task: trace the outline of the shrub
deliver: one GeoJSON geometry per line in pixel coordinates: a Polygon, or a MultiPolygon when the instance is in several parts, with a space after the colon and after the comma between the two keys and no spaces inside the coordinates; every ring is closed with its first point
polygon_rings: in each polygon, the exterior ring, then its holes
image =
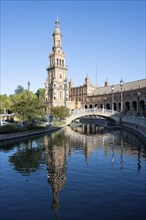
{"type": "Polygon", "coordinates": [[[13,125],[9,124],[1,126],[0,127],[0,134],[7,134],[11,133],[24,131],[26,129],[22,128],[14,127],[13,125]]]}

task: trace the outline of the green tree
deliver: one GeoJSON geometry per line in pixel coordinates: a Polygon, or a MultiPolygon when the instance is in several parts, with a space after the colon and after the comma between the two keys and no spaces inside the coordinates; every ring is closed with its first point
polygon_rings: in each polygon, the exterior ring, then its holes
{"type": "Polygon", "coordinates": [[[45,89],[41,88],[39,88],[36,92],[35,94],[37,95],[38,99],[44,99],[45,91],[45,89]]]}
{"type": "Polygon", "coordinates": [[[25,122],[30,122],[34,120],[40,119],[45,115],[45,111],[43,110],[45,107],[45,106],[41,100],[38,100],[37,96],[32,92],[26,90],[22,93],[12,96],[11,97],[12,101],[11,108],[18,118],[19,118],[25,122]]]}
{"type": "Polygon", "coordinates": [[[51,115],[56,118],[58,118],[62,121],[63,120],[70,115],[69,110],[69,109],[63,106],[59,106],[55,107],[52,107],[51,110],[51,115]]]}
{"type": "Polygon", "coordinates": [[[10,100],[9,95],[8,97],[5,93],[4,95],[0,95],[0,114],[2,114],[6,113],[7,110],[10,109],[10,100]]]}
{"type": "Polygon", "coordinates": [[[15,94],[19,94],[23,92],[24,90],[24,88],[20,85],[19,84],[15,90],[15,94]]]}

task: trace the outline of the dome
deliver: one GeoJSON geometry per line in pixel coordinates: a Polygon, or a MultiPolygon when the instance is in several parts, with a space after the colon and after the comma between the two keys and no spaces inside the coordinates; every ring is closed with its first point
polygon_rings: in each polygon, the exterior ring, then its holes
{"type": "Polygon", "coordinates": [[[60,28],[58,27],[56,27],[54,31],[54,34],[61,34],[60,28]]]}
{"type": "Polygon", "coordinates": [[[59,26],[59,20],[57,19],[55,23],[56,25],[55,29],[53,34],[61,34],[61,32],[59,26]]]}

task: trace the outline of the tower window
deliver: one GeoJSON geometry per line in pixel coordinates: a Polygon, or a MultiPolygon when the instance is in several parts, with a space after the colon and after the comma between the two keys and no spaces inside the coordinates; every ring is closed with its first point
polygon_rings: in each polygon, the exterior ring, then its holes
{"type": "Polygon", "coordinates": [[[60,93],[60,98],[62,98],[62,90],[60,93]]]}
{"type": "Polygon", "coordinates": [[[64,66],[64,60],[62,60],[62,66],[64,66]]]}

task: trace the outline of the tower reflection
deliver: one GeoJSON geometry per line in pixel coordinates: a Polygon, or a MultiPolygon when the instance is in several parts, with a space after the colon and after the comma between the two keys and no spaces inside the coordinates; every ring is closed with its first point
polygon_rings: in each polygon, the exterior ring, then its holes
{"type": "MultiPolygon", "coordinates": [[[[142,147],[134,136],[124,131],[118,130],[109,131],[103,133],[103,131],[99,132],[100,129],[93,125],[91,130],[89,125],[83,125],[85,126],[72,128],[68,126],[62,129],[57,132],[53,133],[49,136],[45,136],[44,139],[45,150],[46,154],[47,170],[48,183],[50,184],[53,194],[52,207],[54,211],[55,217],[58,220],[59,218],[59,211],[61,206],[60,199],[59,195],[61,190],[65,187],[66,182],[67,162],[67,158],[74,156],[74,151],[79,151],[80,158],[82,155],[85,159],[85,162],[91,161],[91,155],[99,153],[105,162],[106,163],[110,158],[111,164],[110,169],[114,169],[116,166],[122,173],[126,170],[128,166],[128,158],[136,155],[138,159],[137,166],[138,173],[140,172],[141,166],[141,159],[142,155],[145,156],[145,152],[142,147]],[[134,147],[134,143],[137,141],[136,146],[140,147],[134,147]]],[[[101,167],[99,163],[99,170],[101,167]]]]}
{"type": "Polygon", "coordinates": [[[67,152],[66,144],[66,140],[63,134],[57,133],[53,133],[50,138],[48,138],[46,137],[44,141],[46,150],[47,171],[48,182],[51,186],[53,194],[53,199],[52,206],[55,214],[55,218],[58,220],[59,219],[59,215],[58,211],[60,207],[60,205],[59,192],[61,191],[65,184],[66,180],[66,159],[68,151],[67,152]]]}

